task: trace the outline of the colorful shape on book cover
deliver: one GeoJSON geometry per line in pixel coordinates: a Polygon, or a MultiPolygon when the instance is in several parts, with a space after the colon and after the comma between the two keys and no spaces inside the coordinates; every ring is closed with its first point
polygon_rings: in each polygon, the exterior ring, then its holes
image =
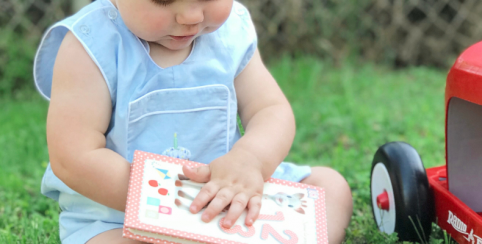
{"type": "Polygon", "coordinates": [[[160,188],[159,190],[158,188],[158,193],[164,196],[168,194],[168,190],[164,188],[160,188]]]}
{"type": "Polygon", "coordinates": [[[274,215],[266,214],[259,214],[258,219],[259,220],[279,221],[284,221],[285,219],[283,212],[280,211],[276,211],[274,215]]]}
{"type": "Polygon", "coordinates": [[[146,210],[146,214],[145,215],[147,218],[158,219],[159,215],[160,214],[156,211],[150,210],[146,210]]]}
{"type": "Polygon", "coordinates": [[[240,225],[236,225],[228,229],[223,226],[223,225],[225,218],[221,218],[219,222],[219,226],[223,232],[227,233],[228,234],[237,234],[244,237],[251,237],[255,235],[255,228],[252,226],[245,226],[247,229],[247,231],[244,231],[242,227],[240,225]]]}
{"type": "Polygon", "coordinates": [[[304,208],[306,208],[306,200],[302,200],[304,196],[305,195],[301,193],[291,194],[287,194],[283,192],[279,192],[279,193],[273,195],[265,194],[263,195],[264,199],[269,199],[273,201],[281,207],[284,208],[290,208],[297,212],[301,214],[305,214],[304,208]]]}
{"type": "Polygon", "coordinates": [[[147,199],[147,203],[148,205],[159,206],[160,204],[160,199],[156,198],[148,197],[147,199]]]}
{"type": "Polygon", "coordinates": [[[159,213],[170,215],[171,215],[172,211],[172,209],[171,208],[167,206],[161,206],[163,205],[159,206],[159,213]]]}
{"type": "Polygon", "coordinates": [[[159,186],[158,182],[155,180],[150,180],[148,183],[150,186],[155,187],[159,186]]]}
{"type": "Polygon", "coordinates": [[[308,198],[315,199],[315,200],[319,198],[318,191],[315,189],[307,188],[308,196],[308,198]]]}
{"type": "Polygon", "coordinates": [[[171,179],[171,177],[169,171],[164,169],[157,168],[155,169],[159,172],[158,173],[161,177],[161,179],[171,179]]]}
{"type": "Polygon", "coordinates": [[[298,242],[298,237],[295,232],[294,232],[290,230],[285,230],[283,231],[285,235],[289,236],[289,240],[285,238],[269,224],[263,224],[262,226],[261,239],[265,240],[269,238],[267,237],[270,235],[274,238],[280,243],[285,244],[297,244],[298,242]]]}

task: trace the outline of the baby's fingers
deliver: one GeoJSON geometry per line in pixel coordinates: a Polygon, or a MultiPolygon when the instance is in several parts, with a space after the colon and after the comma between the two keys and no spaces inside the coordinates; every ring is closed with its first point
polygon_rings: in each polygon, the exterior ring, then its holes
{"type": "Polygon", "coordinates": [[[202,166],[194,168],[191,168],[185,165],[184,165],[182,169],[185,176],[191,180],[197,182],[199,182],[204,183],[209,181],[210,180],[211,172],[209,166],[202,166]]]}
{"type": "Polygon", "coordinates": [[[195,198],[192,203],[190,207],[190,209],[191,213],[195,214],[197,213],[213,199],[219,191],[220,187],[216,184],[209,182],[201,188],[201,190],[195,198]]]}
{"type": "Polygon", "coordinates": [[[224,220],[223,225],[225,228],[231,228],[232,226],[240,216],[242,214],[246,207],[248,202],[248,197],[244,194],[240,193],[235,196],[232,201],[227,215],[224,220]]]}
{"type": "Polygon", "coordinates": [[[222,211],[226,206],[230,204],[234,196],[234,192],[228,188],[223,188],[217,193],[215,198],[213,199],[204,212],[201,218],[206,223],[210,221],[222,211]]]}
{"type": "Polygon", "coordinates": [[[261,206],[261,197],[259,196],[254,196],[249,200],[248,207],[248,213],[245,220],[245,225],[247,226],[249,226],[253,225],[255,221],[258,217],[260,212],[261,206]]]}

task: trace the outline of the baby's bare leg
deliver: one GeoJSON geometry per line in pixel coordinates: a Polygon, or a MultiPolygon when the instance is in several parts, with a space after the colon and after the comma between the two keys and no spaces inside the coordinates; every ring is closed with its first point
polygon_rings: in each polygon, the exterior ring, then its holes
{"type": "Polygon", "coordinates": [[[332,244],[341,243],[344,239],[345,233],[345,229],[348,225],[352,215],[353,207],[351,191],[347,182],[339,173],[332,169],[325,167],[312,167],[312,174],[300,182],[303,183],[318,186],[324,188],[325,190],[327,213],[328,231],[329,243],[332,244]]]}
{"type": "Polygon", "coordinates": [[[124,238],[122,236],[122,229],[114,229],[102,233],[94,237],[87,242],[87,244],[111,244],[109,243],[116,244],[141,244],[145,243],[135,240],[124,238]]]}

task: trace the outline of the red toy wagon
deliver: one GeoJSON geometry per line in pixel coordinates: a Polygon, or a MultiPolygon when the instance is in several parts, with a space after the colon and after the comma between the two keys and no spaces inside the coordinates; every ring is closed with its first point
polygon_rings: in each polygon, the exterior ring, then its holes
{"type": "Polygon", "coordinates": [[[371,173],[371,195],[374,218],[380,231],[390,234],[394,232],[398,233],[400,240],[409,241],[427,240],[431,230],[431,223],[434,222],[451,235],[453,239],[460,243],[482,244],[482,41],[467,49],[456,61],[449,73],[447,78],[445,99],[446,111],[446,165],[425,169],[416,150],[408,144],[401,142],[391,142],[380,147],[374,156],[371,173]]]}

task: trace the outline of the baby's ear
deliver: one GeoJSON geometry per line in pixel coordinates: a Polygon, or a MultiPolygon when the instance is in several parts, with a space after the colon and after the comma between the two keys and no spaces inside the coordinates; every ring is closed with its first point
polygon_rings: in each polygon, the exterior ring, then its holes
{"type": "Polygon", "coordinates": [[[296,198],[301,199],[305,196],[304,195],[303,193],[299,193],[292,195],[296,198]]]}

